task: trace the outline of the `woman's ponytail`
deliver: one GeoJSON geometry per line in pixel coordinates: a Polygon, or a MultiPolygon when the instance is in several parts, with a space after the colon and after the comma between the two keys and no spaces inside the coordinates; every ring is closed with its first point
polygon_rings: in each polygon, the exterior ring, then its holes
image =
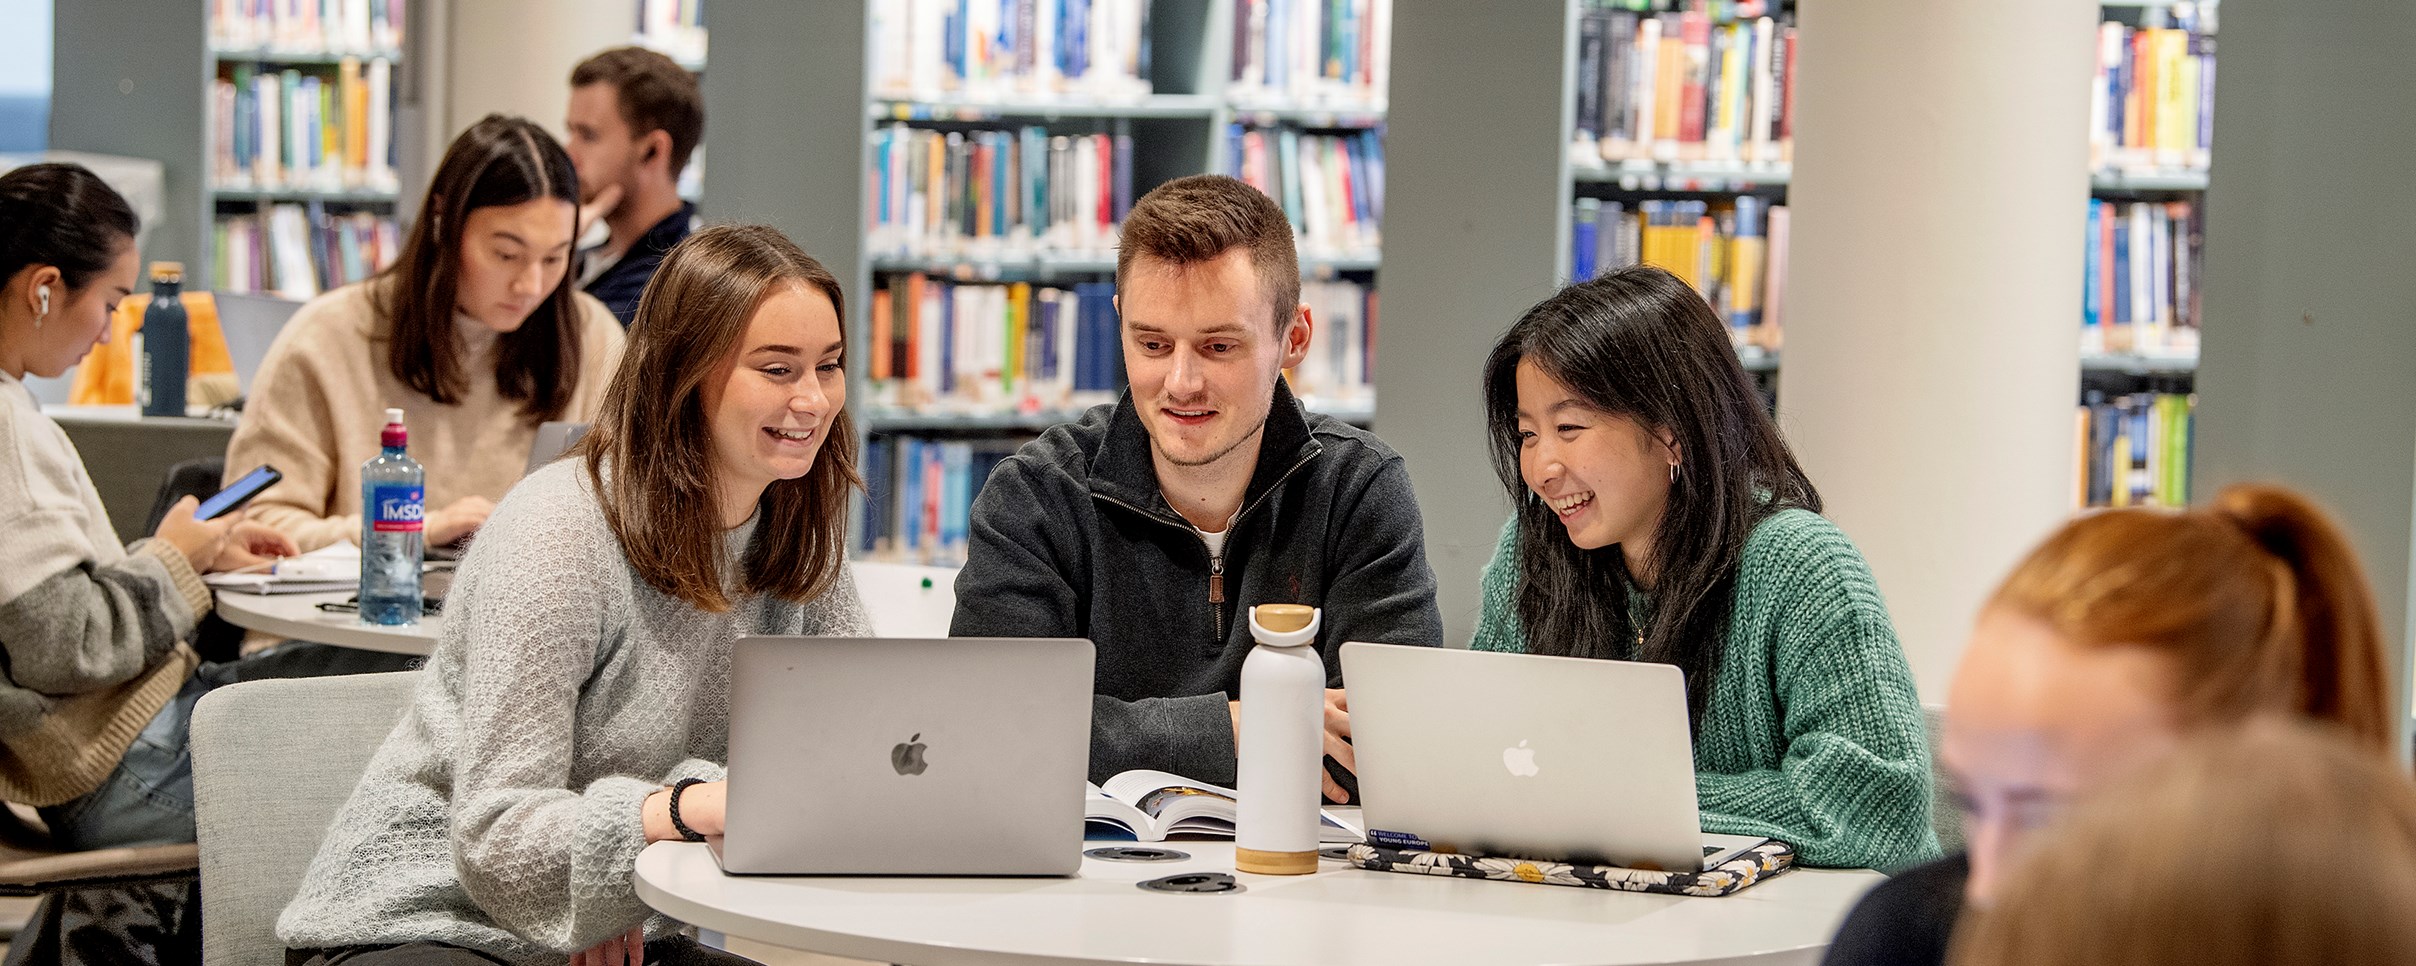
{"type": "Polygon", "coordinates": [[[2169,657],[2178,711],[2196,723],[2224,723],[2264,712],[2283,712],[2330,724],[2374,751],[2388,751],[2394,725],[2377,609],[2361,566],[2340,527],[2312,502],[2283,487],[2240,484],[2224,489],[2205,505],[2181,512],[2141,508],[2085,514],[2065,524],[2020,562],[1997,591],[1991,604],[2036,616],[2067,640],[2084,647],[2142,647],[2169,657]]]}
{"type": "Polygon", "coordinates": [[[2269,646],[2284,651],[2269,656],[2283,673],[2296,673],[2302,706],[2311,717],[2332,721],[2360,742],[2386,748],[2392,737],[2390,702],[2378,614],[2361,564],[2341,528],[2323,510],[2290,490],[2271,485],[2245,484],[2225,488],[2213,501],[2208,510],[2238,526],[2279,564],[2280,576],[2266,638],[2269,646]]]}

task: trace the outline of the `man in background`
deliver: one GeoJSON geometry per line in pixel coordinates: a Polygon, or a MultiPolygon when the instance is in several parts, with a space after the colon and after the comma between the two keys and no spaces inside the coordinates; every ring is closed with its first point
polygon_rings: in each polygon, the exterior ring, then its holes
{"type": "Polygon", "coordinates": [[[572,73],[565,145],[579,176],[582,197],[581,286],[605,304],[625,326],[632,320],[642,291],[666,253],[692,230],[696,210],[678,196],[677,181],[704,134],[704,109],[695,76],[663,54],[636,46],[605,50],[580,63],[572,73]]]}

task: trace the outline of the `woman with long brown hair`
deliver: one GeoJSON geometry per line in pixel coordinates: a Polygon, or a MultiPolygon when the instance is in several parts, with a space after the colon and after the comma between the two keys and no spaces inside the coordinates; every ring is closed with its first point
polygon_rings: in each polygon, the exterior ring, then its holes
{"type": "Polygon", "coordinates": [[[731,643],[742,634],[868,635],[868,626],[843,554],[847,495],[857,484],[854,433],[845,411],[841,290],[833,275],[774,230],[757,226],[718,226],[695,234],[672,251],[640,300],[627,364],[608,388],[601,415],[573,455],[533,474],[502,501],[463,562],[447,602],[447,623],[418,694],[330,830],[278,933],[304,963],[374,964],[522,962],[577,953],[577,963],[714,961],[636,898],[632,876],[637,853],[652,841],[722,833],[731,643]]]}
{"type": "Polygon", "coordinates": [[[2401,765],[2301,722],[2269,720],[2195,736],[2166,760],[2097,794],[2060,821],[2009,871],[1991,907],[1966,918],[1953,940],[1955,966],[2385,966],[2407,963],[2416,942],[2416,790],[2401,765]]]}
{"type": "Polygon", "coordinates": [[[1979,615],[1950,692],[1940,758],[1966,812],[1967,851],[1905,872],[1874,890],[1850,915],[1825,961],[1829,964],[1940,964],[1965,901],[1984,907],[2032,831],[2052,820],[2064,802],[2159,760],[2193,731],[2271,712],[2329,727],[2378,757],[2388,753],[2392,726],[2382,635],[2370,588],[2345,536],[2323,511],[2289,489],[2237,484],[2189,511],[2134,509],[2089,514],[2067,523],[2018,564],[1979,615]]]}
{"type": "Polygon", "coordinates": [[[253,500],[253,514],[309,550],[360,536],[360,466],[378,454],[385,408],[403,408],[414,457],[426,467],[426,539],[431,547],[451,544],[476,531],[498,499],[520,479],[539,424],[549,420],[590,421],[622,350],[623,329],[600,301],[577,291],[569,272],[579,193],[576,173],[564,149],[543,129],[524,119],[491,114],[456,137],[440,163],[395,265],[372,279],[325,293],[300,308],[279,333],[261,366],[225,460],[228,483],[264,463],[280,469],[284,479],[253,500]]]}

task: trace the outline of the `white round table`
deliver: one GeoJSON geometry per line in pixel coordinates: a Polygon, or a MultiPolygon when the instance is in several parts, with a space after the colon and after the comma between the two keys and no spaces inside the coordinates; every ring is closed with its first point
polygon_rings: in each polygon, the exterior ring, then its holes
{"type": "Polygon", "coordinates": [[[364,624],[355,613],[323,611],[317,605],[323,602],[343,602],[354,596],[352,591],[293,594],[254,594],[237,591],[220,591],[215,594],[217,612],[230,623],[243,628],[291,639],[380,652],[425,656],[431,653],[444,625],[442,615],[424,615],[417,624],[398,626],[364,624]]]}
{"type": "Polygon", "coordinates": [[[727,876],[703,844],[662,842],[645,849],[636,866],[636,893],[667,916],[723,933],[792,949],[913,966],[1025,966],[1042,963],[1136,963],[1238,966],[1513,963],[1560,964],[1815,964],[1852,904],[1883,877],[1868,871],[1793,870],[1724,898],[1690,898],[1368,871],[1328,859],[1314,876],[1237,875],[1246,890],[1231,895],[1165,894],[1142,891],[1134,883],[1176,873],[1233,870],[1231,842],[1163,843],[1192,855],[1189,861],[1138,863],[1086,859],[1076,877],[1048,879],[727,876]]]}

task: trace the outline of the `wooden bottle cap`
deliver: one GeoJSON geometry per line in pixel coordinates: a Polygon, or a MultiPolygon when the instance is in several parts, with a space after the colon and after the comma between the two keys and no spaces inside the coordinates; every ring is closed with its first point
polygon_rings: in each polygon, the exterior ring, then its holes
{"type": "Polygon", "coordinates": [[[1311,874],[1317,871],[1318,853],[1314,850],[1299,852],[1272,852],[1236,847],[1236,869],[1241,872],[1272,875],[1292,875],[1311,874]]]}
{"type": "Polygon", "coordinates": [[[1314,608],[1298,604],[1261,604],[1252,609],[1257,624],[1269,631],[1277,633],[1288,633],[1306,629],[1314,615],[1314,608]]]}

